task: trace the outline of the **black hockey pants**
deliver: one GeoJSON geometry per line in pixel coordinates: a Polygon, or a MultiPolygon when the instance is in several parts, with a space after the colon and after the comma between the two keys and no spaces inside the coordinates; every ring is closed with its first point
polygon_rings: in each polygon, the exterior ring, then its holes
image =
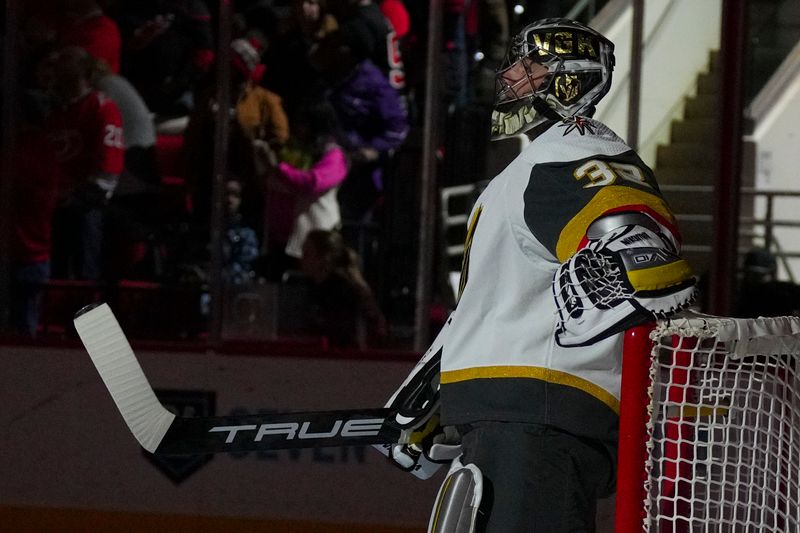
{"type": "Polygon", "coordinates": [[[473,463],[482,471],[484,479],[484,493],[477,520],[477,533],[536,533],[595,532],[596,499],[608,496],[613,492],[616,466],[614,452],[598,441],[576,437],[547,426],[532,424],[493,422],[481,422],[460,427],[464,452],[462,459],[463,464],[473,463]]]}

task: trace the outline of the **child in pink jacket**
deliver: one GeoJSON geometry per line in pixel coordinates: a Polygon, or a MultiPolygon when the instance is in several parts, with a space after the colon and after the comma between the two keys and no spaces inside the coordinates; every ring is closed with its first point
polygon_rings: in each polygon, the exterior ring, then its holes
{"type": "Polygon", "coordinates": [[[264,161],[269,170],[269,200],[270,212],[291,205],[292,220],[284,250],[286,255],[296,260],[302,256],[302,246],[308,233],[313,230],[328,230],[340,228],[341,220],[340,209],[337,194],[338,188],[348,174],[348,163],[344,152],[337,141],[337,126],[335,110],[321,98],[300,106],[290,121],[293,137],[289,144],[277,154],[266,145],[261,147],[264,161]]]}

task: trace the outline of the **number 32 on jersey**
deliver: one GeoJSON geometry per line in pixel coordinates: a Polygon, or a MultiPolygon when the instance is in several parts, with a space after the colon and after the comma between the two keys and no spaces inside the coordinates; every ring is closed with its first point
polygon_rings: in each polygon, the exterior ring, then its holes
{"type": "Polygon", "coordinates": [[[584,163],[573,172],[576,181],[587,180],[589,181],[582,188],[600,187],[610,185],[620,180],[624,180],[649,187],[651,186],[646,182],[645,177],[640,168],[634,165],[617,162],[609,162],[593,159],[584,163]]]}

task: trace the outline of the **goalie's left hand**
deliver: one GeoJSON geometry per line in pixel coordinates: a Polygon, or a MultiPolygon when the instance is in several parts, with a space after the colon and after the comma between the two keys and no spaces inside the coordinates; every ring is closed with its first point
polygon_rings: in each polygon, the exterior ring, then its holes
{"type": "Polygon", "coordinates": [[[559,317],[556,339],[560,346],[582,346],[594,343],[640,323],[670,315],[689,306],[694,299],[694,280],[689,264],[676,253],[676,249],[654,221],[642,214],[615,215],[621,224],[616,226],[609,216],[602,223],[610,230],[576,253],[558,268],[553,279],[553,293],[559,317]]]}

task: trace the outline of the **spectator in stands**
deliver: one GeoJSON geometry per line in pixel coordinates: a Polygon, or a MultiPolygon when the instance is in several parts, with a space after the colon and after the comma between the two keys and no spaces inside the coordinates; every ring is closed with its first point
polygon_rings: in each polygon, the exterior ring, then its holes
{"type": "Polygon", "coordinates": [[[235,12],[234,23],[234,35],[240,36],[246,39],[256,39],[265,44],[271,43],[278,31],[280,18],[271,0],[235,0],[234,5],[235,12]]]}
{"type": "Polygon", "coordinates": [[[78,46],[83,48],[92,56],[106,63],[111,72],[116,73],[120,71],[121,38],[119,29],[115,21],[106,16],[96,0],[65,0],[67,21],[60,33],[60,42],[66,46],[78,46]]]}
{"type": "Polygon", "coordinates": [[[331,84],[329,98],[337,114],[344,136],[344,144],[352,163],[351,173],[340,190],[339,197],[344,219],[362,222],[373,219],[373,211],[383,191],[383,170],[392,154],[405,140],[408,130],[407,114],[399,93],[392,88],[379,69],[369,59],[359,59],[338,31],[327,36],[312,56],[312,62],[331,84]]]}
{"type": "Polygon", "coordinates": [[[290,133],[289,122],[280,96],[258,84],[264,72],[264,66],[260,59],[261,44],[255,40],[236,39],[232,43],[232,62],[234,67],[231,71],[236,120],[231,132],[229,153],[230,157],[229,168],[242,179],[244,193],[242,209],[244,218],[250,224],[259,229],[262,239],[266,239],[265,190],[256,168],[255,142],[269,143],[273,149],[278,150],[288,141],[290,133]]]}
{"type": "MultiPolygon", "coordinates": [[[[467,49],[472,56],[479,51],[482,58],[471,65],[469,85],[471,89],[470,100],[479,105],[490,106],[494,99],[495,91],[495,66],[501,63],[506,53],[510,36],[510,24],[507,3],[503,0],[486,0],[482,2],[470,2],[466,16],[465,27],[468,45],[467,49]]],[[[528,3],[528,11],[535,10],[543,3],[538,1],[535,6],[528,3]]],[[[532,20],[547,18],[544,16],[537,16],[532,20]]],[[[548,16],[560,16],[560,14],[548,16]]]]}
{"type": "Polygon", "coordinates": [[[238,97],[235,108],[237,122],[241,132],[245,138],[252,141],[256,139],[266,141],[277,149],[289,139],[289,123],[279,95],[259,85],[265,69],[260,57],[261,44],[256,41],[235,38],[231,45],[233,51],[232,60],[234,68],[232,72],[233,86],[238,97]]]}
{"type": "Polygon", "coordinates": [[[337,29],[338,25],[335,18],[327,10],[327,0],[292,0],[288,28],[266,47],[264,62],[267,67],[263,81],[264,85],[277,93],[283,98],[287,112],[292,113],[299,103],[319,92],[324,86],[324,81],[312,66],[309,55],[325,36],[337,29]]]}
{"type": "Polygon", "coordinates": [[[226,227],[223,242],[223,276],[226,281],[235,285],[241,285],[249,282],[254,278],[253,263],[259,255],[259,245],[255,230],[245,223],[240,211],[242,192],[242,183],[235,178],[231,178],[226,183],[226,227]]]}
{"type": "Polygon", "coordinates": [[[108,274],[110,279],[129,278],[154,278],[160,273],[157,260],[152,254],[157,254],[155,242],[156,227],[161,222],[159,209],[153,209],[159,204],[160,180],[156,149],[156,132],[152,114],[138,92],[124,76],[112,73],[104,61],[94,59],[91,77],[93,87],[105,94],[117,105],[121,114],[125,151],[124,168],[107,210],[106,230],[107,238],[108,274]]]}
{"type": "Polygon", "coordinates": [[[52,220],[57,195],[58,179],[58,167],[55,160],[55,154],[43,129],[44,115],[39,99],[27,93],[22,93],[17,134],[12,151],[12,224],[12,251],[13,269],[10,319],[15,331],[26,336],[35,336],[40,320],[42,290],[50,275],[52,220]]]}
{"type": "Polygon", "coordinates": [[[121,114],[125,151],[125,172],[122,176],[115,195],[127,194],[144,190],[159,183],[155,146],[156,142],[156,132],[152,114],[141,96],[133,85],[123,76],[113,73],[103,61],[96,60],[92,62],[91,78],[92,86],[110,98],[117,106],[121,114]]]}
{"type": "Polygon", "coordinates": [[[467,80],[469,59],[467,55],[467,48],[465,26],[465,10],[467,2],[463,0],[448,0],[444,2],[443,25],[443,37],[445,41],[444,69],[444,90],[445,102],[450,110],[463,106],[467,99],[468,85],[467,80]]]}
{"type": "Polygon", "coordinates": [[[335,18],[329,11],[325,0],[295,0],[292,4],[292,19],[303,34],[314,42],[318,42],[327,35],[338,28],[338,23],[335,18]]]}
{"type": "Polygon", "coordinates": [[[90,86],[91,58],[83,48],[69,47],[56,52],[53,63],[52,91],[58,104],[46,123],[47,134],[54,145],[61,173],[53,236],[53,274],[57,277],[97,280],[101,278],[102,270],[105,207],[115,188],[123,168],[124,154],[124,141],[120,111],[114,102],[90,86]]]}
{"type": "Polygon", "coordinates": [[[338,21],[340,30],[345,42],[358,61],[369,59],[383,72],[394,89],[401,90],[405,85],[405,78],[402,57],[397,35],[379,7],[370,0],[329,0],[331,11],[338,21]]]}
{"type": "MultiPolygon", "coordinates": [[[[243,188],[241,211],[246,223],[260,231],[260,240],[264,238],[262,227],[264,203],[262,180],[256,175],[254,141],[265,141],[277,149],[289,138],[289,122],[283,109],[280,97],[256,83],[256,76],[261,65],[257,49],[247,41],[238,38],[231,43],[231,100],[227,105],[231,111],[232,118],[228,148],[228,170],[239,178],[243,188]]],[[[198,99],[185,134],[185,150],[190,178],[194,185],[194,214],[198,228],[207,228],[210,216],[214,139],[217,103],[215,78],[210,76],[207,84],[198,91],[198,99]]]]}
{"type": "Polygon", "coordinates": [[[118,23],[122,34],[123,49],[122,56],[122,72],[134,85],[159,119],[186,116],[193,106],[193,92],[195,85],[207,76],[213,63],[214,55],[213,21],[207,5],[203,0],[121,0],[114,9],[109,11],[118,23]]]}
{"type": "Polygon", "coordinates": [[[397,38],[402,41],[408,34],[410,30],[410,15],[402,0],[381,0],[379,8],[391,26],[395,33],[397,38]]]}
{"type": "Polygon", "coordinates": [[[387,54],[390,54],[389,59],[390,68],[387,75],[393,87],[399,91],[408,99],[409,108],[414,108],[413,93],[408,86],[408,66],[406,62],[406,51],[411,29],[411,18],[403,0],[381,0],[379,4],[380,9],[391,29],[388,39],[387,54]]]}
{"type": "Polygon", "coordinates": [[[308,234],[304,243],[301,265],[303,271],[313,284],[310,296],[312,305],[311,322],[316,332],[327,338],[331,346],[340,347],[363,347],[380,343],[385,338],[387,331],[386,321],[374,297],[372,290],[364,279],[358,267],[358,258],[354,251],[346,246],[340,234],[334,231],[314,230],[308,234]]]}
{"type": "MultiPolygon", "coordinates": [[[[276,154],[266,142],[259,145],[270,191],[268,213],[279,211],[281,202],[290,204],[292,212],[292,226],[283,250],[290,260],[278,262],[290,266],[302,257],[302,247],[309,232],[317,229],[330,230],[339,228],[341,219],[337,193],[339,186],[346,178],[348,169],[345,154],[338,141],[339,131],[335,109],[321,96],[305,103],[297,108],[292,118],[293,140],[288,146],[276,154]]],[[[284,245],[284,240],[278,240],[278,244],[284,245]]]]}

